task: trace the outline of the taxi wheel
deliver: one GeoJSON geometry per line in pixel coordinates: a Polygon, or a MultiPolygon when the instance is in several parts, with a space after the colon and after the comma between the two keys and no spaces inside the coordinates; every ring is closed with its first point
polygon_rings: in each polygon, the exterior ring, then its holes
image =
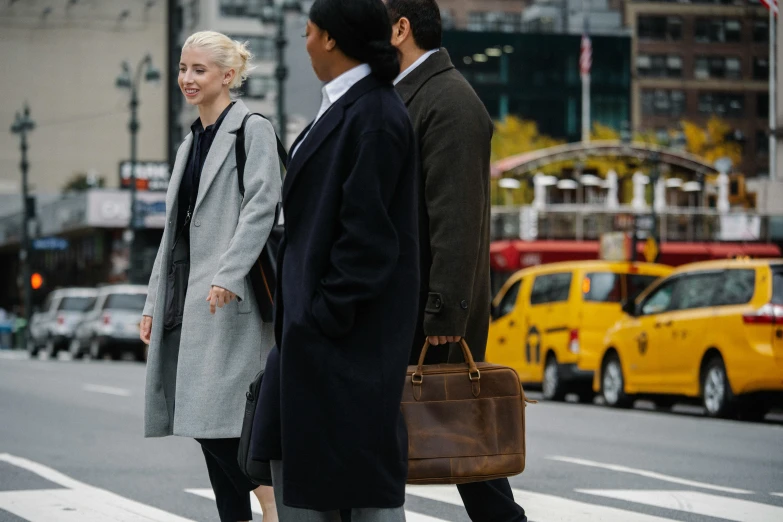
{"type": "Polygon", "coordinates": [[[734,412],[734,398],[726,374],[725,366],[721,357],[715,356],[707,362],[702,373],[701,379],[702,401],[708,417],[725,418],[732,416],[734,412]]]}
{"type": "Polygon", "coordinates": [[[542,386],[543,396],[546,400],[559,401],[563,401],[566,395],[564,386],[560,378],[558,364],[554,355],[550,355],[547,359],[544,371],[542,386]]]}
{"type": "Polygon", "coordinates": [[[611,407],[618,408],[628,408],[632,406],[633,402],[633,398],[625,393],[624,388],[624,378],[621,364],[619,358],[615,355],[611,355],[605,362],[603,366],[601,378],[601,394],[606,404],[611,407]]]}

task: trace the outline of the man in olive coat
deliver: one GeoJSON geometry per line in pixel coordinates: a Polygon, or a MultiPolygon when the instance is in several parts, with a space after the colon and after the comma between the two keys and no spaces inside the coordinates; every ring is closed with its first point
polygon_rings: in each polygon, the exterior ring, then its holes
{"type": "MultiPolygon", "coordinates": [[[[393,26],[392,43],[399,51],[402,72],[395,82],[397,90],[407,107],[417,136],[421,165],[419,208],[421,273],[419,320],[410,363],[418,360],[425,338],[433,345],[427,356],[427,363],[445,362],[452,355],[462,354],[453,343],[464,337],[476,361],[484,360],[490,315],[490,154],[493,123],[483,104],[466,80],[454,67],[446,50],[440,48],[442,32],[439,8],[435,0],[385,0],[393,26]]],[[[515,503],[508,479],[458,485],[467,512],[474,522],[526,522],[525,511],[515,503]]]]}

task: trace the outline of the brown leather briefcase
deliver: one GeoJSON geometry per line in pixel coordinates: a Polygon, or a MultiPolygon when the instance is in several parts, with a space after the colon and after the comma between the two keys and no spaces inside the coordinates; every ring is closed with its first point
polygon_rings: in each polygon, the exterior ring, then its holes
{"type": "Polygon", "coordinates": [[[401,409],[406,423],[409,437],[409,484],[459,484],[513,476],[523,472],[525,465],[525,397],[517,373],[508,367],[487,363],[475,363],[464,339],[461,343],[466,363],[456,364],[422,365],[430,343],[425,343],[417,366],[408,367],[401,409]]]}

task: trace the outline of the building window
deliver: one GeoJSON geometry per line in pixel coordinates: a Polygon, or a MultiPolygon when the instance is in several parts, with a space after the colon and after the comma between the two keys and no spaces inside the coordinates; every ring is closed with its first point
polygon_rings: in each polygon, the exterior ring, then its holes
{"type": "Polygon", "coordinates": [[[768,20],[764,19],[757,19],[753,21],[753,41],[761,43],[762,42],[769,42],[769,25],[768,20]]]}
{"type": "Polygon", "coordinates": [[[742,117],[744,114],[744,95],[737,93],[712,92],[710,93],[700,93],[699,98],[698,109],[701,114],[715,115],[723,117],[742,117]]]}
{"type": "Polygon", "coordinates": [[[698,18],[695,22],[695,41],[703,43],[706,42],[740,42],[741,38],[741,23],[739,19],[703,18],[698,18]]]}
{"type": "Polygon", "coordinates": [[[769,80],[769,61],[767,57],[753,57],[753,80],[769,80]]]}
{"type": "Polygon", "coordinates": [[[705,79],[741,79],[741,63],[739,58],[735,57],[709,56],[699,56],[695,58],[694,67],[694,78],[702,80],[705,79]]]}
{"type": "Polygon", "coordinates": [[[639,16],[638,21],[638,38],[645,40],[682,40],[682,18],[674,16],[639,16]]]}
{"type": "Polygon", "coordinates": [[[766,131],[762,130],[756,130],[756,152],[757,156],[761,156],[765,157],[769,155],[769,138],[766,131]]]}
{"type": "Polygon", "coordinates": [[[769,97],[768,93],[758,93],[756,102],[757,112],[757,117],[762,118],[769,118],[769,97]]]}
{"type": "Polygon", "coordinates": [[[470,31],[494,31],[512,33],[522,31],[522,14],[518,12],[481,11],[479,12],[470,12],[468,15],[468,22],[467,29],[470,31]]]}
{"type": "Polygon", "coordinates": [[[229,35],[233,39],[242,42],[247,42],[249,50],[253,55],[254,61],[275,61],[275,43],[273,39],[268,37],[262,36],[229,35]]]}
{"type": "Polygon", "coordinates": [[[274,92],[276,87],[274,78],[267,76],[249,76],[245,82],[239,90],[240,94],[244,97],[255,99],[265,99],[269,93],[274,92]]]}
{"type": "Polygon", "coordinates": [[[646,90],[642,91],[642,110],[645,115],[658,116],[668,116],[675,117],[684,113],[685,107],[685,93],[680,90],[670,90],[658,89],[656,90],[646,90]]]}
{"type": "Polygon", "coordinates": [[[639,54],[636,59],[637,67],[637,72],[640,77],[659,78],[678,78],[682,77],[682,58],[677,55],[653,55],[639,54]]]}
{"type": "Polygon", "coordinates": [[[255,17],[260,16],[262,8],[266,3],[266,0],[220,0],[220,12],[222,16],[245,17],[255,17]]]}

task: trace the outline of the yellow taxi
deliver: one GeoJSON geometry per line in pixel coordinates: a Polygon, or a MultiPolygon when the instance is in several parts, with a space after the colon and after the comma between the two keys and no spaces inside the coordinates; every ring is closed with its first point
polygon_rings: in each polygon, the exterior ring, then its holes
{"type": "Polygon", "coordinates": [[[486,356],[487,361],[510,366],[516,370],[525,385],[536,387],[541,385],[545,399],[562,400],[568,392],[578,393],[582,401],[592,401],[595,394],[592,389],[593,373],[598,367],[606,331],[622,316],[621,303],[636,298],[642,291],[659,278],[670,274],[673,268],[663,265],[642,263],[599,261],[577,261],[542,265],[521,270],[509,278],[493,301],[486,356]]]}
{"type": "Polygon", "coordinates": [[[722,260],[684,265],[640,295],[637,300],[624,307],[624,315],[607,333],[601,355],[600,371],[595,374],[593,389],[600,392],[608,406],[629,407],[637,396],[651,398],[664,408],[683,397],[701,401],[708,415],[718,417],[739,416],[750,419],[761,419],[773,405],[783,405],[783,260],[722,260]]]}

